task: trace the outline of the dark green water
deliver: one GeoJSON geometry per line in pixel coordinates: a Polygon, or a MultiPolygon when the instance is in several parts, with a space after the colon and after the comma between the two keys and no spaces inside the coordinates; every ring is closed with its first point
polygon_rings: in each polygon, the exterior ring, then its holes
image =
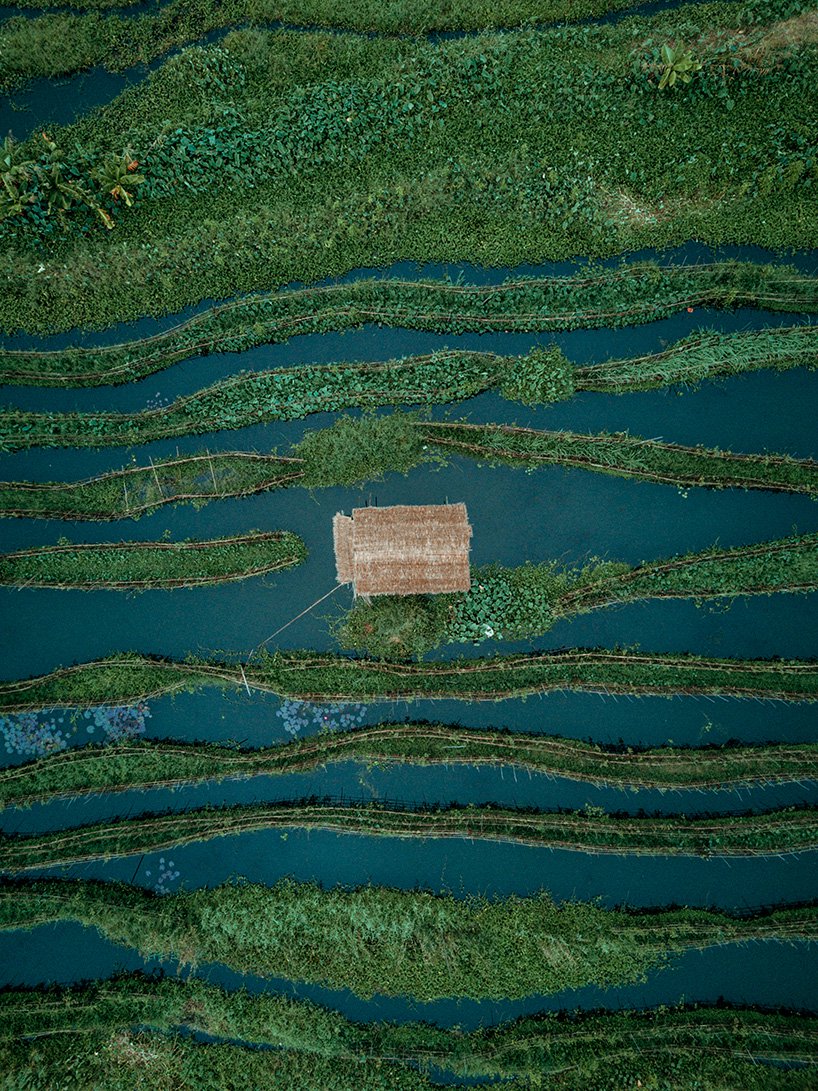
{"type": "MultiPolygon", "coordinates": [[[[818,506],[806,498],[759,493],[690,491],[555,468],[528,474],[455,460],[445,469],[424,468],[358,489],[334,489],[312,494],[301,489],[193,508],[165,509],[144,520],[103,525],[6,521],[2,549],[54,542],[61,534],[78,541],[207,537],[252,529],[288,528],[304,536],[311,555],[300,569],[220,588],[124,596],[111,592],[1,591],[3,678],[20,677],[116,651],[135,650],[173,655],[247,652],[333,585],[331,515],[361,504],[466,502],[474,531],[474,563],[601,557],[638,562],[721,543],[725,547],[818,529],[818,506]]],[[[499,895],[548,889],[558,898],[600,898],[603,904],[661,905],[677,903],[739,909],[809,900],[818,892],[818,853],[750,861],[598,856],[464,840],[411,841],[293,830],[262,832],[197,844],[166,853],[71,868],[65,874],[155,885],[161,854],[180,872],[172,887],[212,886],[238,875],[267,884],[285,876],[351,885],[366,883],[499,895]]],[[[710,792],[628,792],[490,768],[374,769],[348,763],[311,774],[58,802],[1,817],[8,832],[56,829],[143,810],[319,795],[412,802],[486,802],[545,807],[601,805],[609,810],[736,811],[818,801],[815,784],[710,792]]],[[[809,372],[783,374],[761,373],[701,387],[616,397],[588,394],[554,407],[531,410],[489,394],[434,414],[586,431],[627,430],[647,437],[748,451],[768,450],[816,456],[816,378],[809,372]]],[[[609,698],[583,693],[491,703],[423,702],[371,706],[365,720],[421,718],[645,745],[815,740],[815,708],[744,700],[609,698]]],[[[471,1026],[546,1008],[589,1006],[627,1007],[724,997],[738,1002],[817,1008],[818,945],[757,944],[687,954],[643,985],[604,991],[590,989],[515,1003],[413,1005],[401,999],[358,1000],[346,994],[297,985],[296,994],[329,1003],[355,1018],[425,1018],[471,1026]]],[[[534,643],[483,645],[479,652],[530,647],[638,645],[645,650],[740,656],[813,656],[818,645],[817,598],[780,595],[705,606],[683,601],[639,604],[601,611],[558,626],[534,643]]],[[[34,409],[131,409],[186,393],[237,371],[343,359],[386,359],[449,344],[523,353],[537,338],[511,335],[447,337],[367,328],[350,334],[303,337],[244,353],[191,360],[130,387],[81,391],[6,389],[4,402],[34,409]]],[[[29,452],[0,457],[3,479],[74,479],[181,450],[289,448],[309,428],[331,424],[332,416],[127,449],[29,452]]],[[[62,925],[0,936],[0,982],[73,981],[144,965],[137,956],[78,926],[62,925]]],[[[287,739],[276,698],[212,690],[151,702],[150,736],[270,745],[287,739]]],[[[577,364],[657,350],[696,328],[747,329],[802,319],[745,310],[729,314],[697,312],[627,330],[579,331],[554,338],[577,364]]],[[[333,648],[326,620],[351,601],[344,589],[273,642],[278,647],[333,648]]],[[[165,328],[175,316],[92,334],[8,339],[8,344],[104,343],[165,328]]],[[[218,967],[203,967],[204,976],[227,985],[291,991],[289,983],[241,978],[218,967]]],[[[673,260],[704,258],[709,252],[694,246],[672,253],[673,260]]],[[[465,279],[499,280],[509,272],[468,270],[465,279]]],[[[799,267],[815,271],[815,254],[798,256],[799,267]]],[[[754,259],[771,257],[749,250],[731,253],[754,259]]],[[[565,264],[528,272],[567,271],[565,264]]],[[[466,646],[446,653],[478,654],[466,646]]]]}

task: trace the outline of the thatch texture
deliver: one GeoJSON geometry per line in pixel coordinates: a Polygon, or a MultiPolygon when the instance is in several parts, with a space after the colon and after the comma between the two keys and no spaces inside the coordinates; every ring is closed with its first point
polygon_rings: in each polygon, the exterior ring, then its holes
{"type": "Polygon", "coordinates": [[[353,583],[357,595],[388,595],[430,594],[468,590],[470,586],[469,552],[472,529],[468,522],[465,504],[400,506],[360,508],[353,510],[352,518],[336,515],[333,525],[338,581],[353,583]]]}

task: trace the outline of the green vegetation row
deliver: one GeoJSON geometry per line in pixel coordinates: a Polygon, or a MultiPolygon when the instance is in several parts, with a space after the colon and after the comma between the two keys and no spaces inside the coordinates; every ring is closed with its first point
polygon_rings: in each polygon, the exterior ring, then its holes
{"type": "MultiPolygon", "coordinates": [[[[709,244],[754,243],[780,250],[814,246],[816,44],[813,21],[788,4],[777,10],[785,19],[751,30],[742,4],[696,4],[611,25],[524,30],[434,41],[247,29],[229,34],[221,44],[186,50],[103,108],[50,135],[62,151],[60,199],[50,212],[51,173],[14,174],[0,249],[0,329],[39,332],[105,326],[149,314],[177,312],[190,304],[407,260],[463,262],[503,267],[577,255],[610,255],[697,239],[709,244]],[[128,191],[127,163],[136,162],[144,180],[110,232],[80,195],[100,161],[112,156],[122,169],[114,186],[128,191]],[[661,48],[669,42],[701,63],[690,83],[658,89],[669,67],[661,48]]],[[[18,150],[23,163],[42,154],[40,136],[18,150]]],[[[629,299],[619,297],[606,310],[627,311],[629,299]]]]}
{"type": "Polygon", "coordinates": [[[778,454],[738,454],[720,450],[663,443],[624,433],[583,434],[529,429],[503,425],[420,421],[412,414],[342,418],[330,428],[308,432],[289,457],[242,452],[204,452],[125,468],[77,482],[0,482],[0,517],[101,521],[141,517],[169,504],[190,503],[199,506],[211,500],[246,496],[295,484],[309,488],[359,484],[381,478],[386,472],[407,472],[427,462],[445,462],[453,453],[489,464],[535,469],[558,464],[634,479],[690,487],[762,489],[777,492],[818,495],[818,463],[778,454]]]}
{"type": "Polygon", "coordinates": [[[658,388],[680,382],[694,383],[707,378],[744,373],[766,367],[782,370],[800,366],[814,367],[818,358],[818,325],[781,330],[763,330],[748,334],[692,336],[663,353],[576,369],[555,346],[520,357],[505,357],[485,352],[445,350],[378,363],[354,363],[285,367],[259,372],[242,372],[161,407],[133,412],[38,413],[16,408],[0,412],[0,450],[12,451],[41,446],[103,447],[146,443],[162,439],[234,429],[277,420],[300,419],[313,413],[401,404],[442,404],[462,400],[496,387],[504,398],[530,405],[550,404],[573,397],[577,391],[620,393],[658,388]]]}
{"type": "Polygon", "coordinates": [[[641,982],[683,950],[756,940],[803,942],[818,940],[818,905],[736,916],[717,911],[685,908],[644,912],[603,908],[594,902],[554,902],[548,894],[492,900],[374,887],[323,890],[319,886],[285,880],[273,886],[239,883],[162,895],[127,884],[55,879],[0,881],[0,932],[68,921],[97,929],[107,940],[137,950],[143,958],[175,959],[193,966],[217,962],[237,972],[349,990],[361,998],[381,994],[428,1001],[444,998],[514,999],[595,985],[602,988],[641,982]]]}
{"type": "MultiPolygon", "coordinates": [[[[44,15],[38,18],[13,17],[0,24],[0,51],[3,59],[1,85],[6,91],[33,77],[58,77],[99,65],[116,72],[152,60],[172,50],[199,40],[211,31],[243,24],[258,26],[280,23],[386,33],[424,33],[437,30],[478,30],[562,21],[571,22],[636,6],[636,0],[488,0],[460,0],[444,7],[421,0],[398,4],[366,2],[338,5],[326,0],[170,0],[152,12],[127,18],[94,10],[82,15],[65,12],[44,15]]],[[[70,0],[69,7],[92,9],[125,7],[129,2],[105,3],[70,0]]],[[[38,7],[58,6],[24,0],[23,6],[38,7]]]]}
{"type": "Polygon", "coordinates": [[[161,740],[139,740],[110,745],[66,749],[22,764],[0,768],[0,806],[25,806],[59,797],[77,798],[93,793],[180,786],[198,782],[309,772],[335,762],[358,761],[373,767],[405,762],[417,765],[502,765],[588,783],[645,789],[700,789],[811,780],[818,780],[818,744],[719,745],[702,748],[613,748],[549,735],[455,727],[438,723],[387,723],[328,733],[260,749],[245,749],[208,743],[161,740]]]}
{"type": "Polygon", "coordinates": [[[92,1087],[97,1091],[133,1091],[139,1089],[206,1091],[256,1091],[260,1087],[294,1087],[309,1091],[431,1091],[426,1073],[431,1065],[462,1078],[511,1079],[514,1087],[559,1086],[562,1091],[617,1091],[624,1087],[661,1088],[668,1091],[809,1091],[814,1086],[817,1030],[815,1017],[783,1011],[769,1012],[726,1006],[664,1008],[639,1012],[546,1012],[466,1033],[421,1023],[356,1023],[313,1003],[275,994],[230,993],[192,977],[185,981],[134,974],[99,983],[32,989],[10,989],[1,994],[0,1060],[4,1071],[33,1091],[67,1091],[92,1087]],[[218,1039],[204,1044],[176,1034],[180,1027],[218,1039]],[[249,1049],[238,1044],[274,1047],[249,1049]]]}
{"type": "MultiPolygon", "coordinates": [[[[0,349],[0,379],[7,384],[55,386],[115,385],[142,378],[190,357],[219,352],[239,352],[263,343],[282,343],[297,335],[341,331],[369,324],[455,334],[470,332],[551,332],[586,327],[614,327],[654,321],[688,307],[756,306],[769,310],[815,313],[818,309],[818,280],[785,266],[725,262],[708,265],[674,266],[636,263],[613,269],[588,269],[566,276],[535,279],[516,278],[499,285],[477,286],[443,281],[362,280],[314,288],[290,289],[240,298],[207,310],[170,329],[139,340],[96,347],[73,347],[46,351],[0,349]]],[[[486,384],[509,384],[510,396],[531,402],[564,400],[580,389],[619,393],[770,368],[816,366],[816,326],[773,328],[730,334],[700,330],[660,352],[576,369],[558,352],[537,350],[528,357],[503,357],[491,352],[450,352],[450,367],[482,364],[486,384]]]]}
{"type": "Polygon", "coordinates": [[[261,575],[302,563],[306,559],[307,551],[302,539],[292,532],[254,532],[244,535],[208,540],[199,540],[79,544],[63,539],[56,545],[31,548],[0,555],[0,585],[37,588],[139,590],[154,588],[168,589],[219,584],[261,575]]]}
{"type": "Polygon", "coordinates": [[[720,857],[765,856],[805,852],[818,848],[818,807],[789,808],[740,815],[660,816],[613,814],[588,805],[583,811],[543,811],[503,808],[493,805],[409,809],[378,803],[353,804],[309,799],[189,810],[177,813],[154,813],[30,835],[0,834],[0,870],[15,873],[150,853],[222,837],[264,830],[314,830],[399,838],[455,838],[496,841],[595,854],[720,857]]]}
{"type": "Polygon", "coordinates": [[[362,701],[428,699],[491,700],[559,690],[646,695],[714,695],[790,701],[818,701],[818,663],[807,660],[744,660],[622,650],[572,649],[480,658],[398,663],[310,652],[260,653],[250,662],[241,663],[193,658],[177,661],[135,653],[125,653],[54,670],[49,674],[24,680],[0,682],[0,711],[13,712],[56,707],[73,708],[132,704],[142,699],[209,686],[248,688],[307,701],[362,701]]]}
{"type": "Polygon", "coordinates": [[[521,640],[541,635],[559,621],[606,606],[656,598],[691,598],[701,600],[790,591],[806,593],[818,589],[818,533],[725,549],[717,548],[633,566],[626,563],[594,560],[583,566],[564,566],[555,561],[509,568],[494,564],[471,569],[471,590],[443,595],[380,595],[368,601],[358,597],[351,609],[335,623],[340,646],[388,659],[419,657],[443,644],[497,640],[521,640]]]}

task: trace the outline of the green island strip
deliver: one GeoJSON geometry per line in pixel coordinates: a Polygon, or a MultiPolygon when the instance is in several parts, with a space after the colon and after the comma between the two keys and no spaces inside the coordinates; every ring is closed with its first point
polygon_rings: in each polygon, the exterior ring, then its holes
{"type": "Polygon", "coordinates": [[[0,880],[0,931],[25,930],[68,920],[99,931],[107,940],[138,951],[142,958],[175,959],[191,967],[218,962],[236,972],[348,990],[365,999],[377,994],[405,997],[424,1002],[446,998],[515,999],[593,985],[604,988],[641,982],[685,950],[762,940],[795,943],[818,941],[818,904],[741,915],[690,907],[642,911],[573,900],[557,904],[547,892],[492,900],[377,887],[322,889],[319,885],[283,880],[271,887],[241,882],[162,895],[129,884],[60,879],[38,880],[0,880]]]}
{"type": "Polygon", "coordinates": [[[262,650],[248,663],[193,658],[174,660],[137,653],[125,653],[57,669],[48,674],[27,679],[0,682],[0,711],[7,713],[57,707],[82,708],[98,705],[130,705],[142,699],[197,689],[206,685],[254,690],[307,701],[363,701],[424,699],[493,700],[559,690],[638,695],[714,695],[790,701],[818,701],[818,661],[788,659],[744,660],[618,649],[567,649],[492,657],[416,662],[391,662],[306,651],[269,654],[262,650]]]}
{"type": "Polygon", "coordinates": [[[308,1091],[427,1091],[436,1086],[431,1066],[465,1079],[510,1079],[515,1086],[535,1087],[557,1078],[563,1091],[602,1091],[641,1086],[683,1091],[813,1091],[817,1061],[818,1021],[813,1015],[732,1007],[692,1005],[643,1011],[546,1012],[468,1032],[421,1023],[353,1022],[336,1012],[308,1001],[274,993],[229,992],[192,976],[184,981],[135,973],[81,985],[7,989],[1,995],[0,1063],[12,1079],[18,1075],[32,1091],[50,1091],[64,1085],[64,1072],[70,1072],[78,1085],[101,1091],[133,1091],[135,1080],[146,1073],[156,1091],[209,1091],[229,1087],[234,1091],[257,1091],[261,1087],[285,1087],[308,1091]],[[204,1043],[178,1033],[180,1028],[217,1040],[204,1043]]]}
{"type": "Polygon", "coordinates": [[[436,405],[460,401],[495,388],[506,399],[532,405],[550,404],[570,398],[580,390],[620,394],[769,368],[784,370],[801,366],[815,367],[818,356],[818,325],[727,335],[696,335],[658,354],[575,369],[558,348],[536,349],[524,357],[507,357],[485,352],[444,350],[377,363],[339,363],[278,368],[260,372],[242,372],[160,407],[132,412],[39,413],[16,408],[0,411],[0,450],[13,451],[39,447],[101,447],[142,444],[158,440],[246,427],[278,420],[301,419],[313,413],[406,404],[436,405]]]}
{"type": "Polygon", "coordinates": [[[493,804],[410,809],[381,804],[304,800],[193,809],[184,812],[152,813],[30,835],[0,834],[0,871],[16,873],[150,853],[247,832],[296,829],[399,838],[451,838],[492,841],[586,853],[647,856],[734,857],[768,857],[814,851],[818,846],[818,807],[793,807],[755,813],[690,816],[608,813],[590,806],[581,811],[547,811],[502,808],[493,804]]]}
{"type": "MultiPolygon", "coordinates": [[[[462,262],[505,268],[583,255],[604,257],[698,240],[705,245],[754,244],[781,252],[814,247],[814,87],[818,66],[814,18],[800,2],[765,5],[772,22],[753,28],[744,3],[692,4],[610,25],[522,30],[429,41],[245,28],[215,44],[187,49],[108,103],[67,127],[49,129],[56,151],[37,133],[10,152],[15,165],[35,164],[11,175],[0,236],[0,331],[39,333],[95,328],[298,282],[305,283],[399,261],[462,262]],[[663,73],[662,44],[683,43],[702,65],[688,85],[658,90],[663,73]],[[58,152],[63,216],[50,211],[52,156],[58,152]],[[110,194],[120,184],[134,194],[131,209],[110,194]]],[[[604,308],[615,313],[630,309],[626,287],[604,308]]],[[[701,274],[685,270],[675,287],[701,285],[701,274]]],[[[684,290],[670,295],[683,306],[684,290]]]]}
{"type": "MultiPolygon", "coordinates": [[[[640,263],[540,279],[513,278],[498,285],[477,286],[441,280],[360,279],[345,283],[256,294],[215,306],[167,330],[136,341],[100,346],[41,350],[0,348],[0,380],[5,384],[84,387],[123,384],[153,374],[187,358],[221,352],[237,353],[262,344],[287,342],[292,336],[342,331],[370,324],[440,333],[493,332],[538,333],[650,323],[689,307],[761,307],[767,310],[812,314],[818,312],[818,279],[786,266],[724,262],[715,264],[664,266],[640,263]]],[[[660,352],[575,369],[562,355],[535,355],[533,362],[549,363],[557,378],[549,400],[561,400],[580,390],[620,393],[762,369],[816,365],[816,325],[727,333],[700,329],[660,352]]],[[[443,358],[466,377],[475,366],[486,385],[500,385],[526,357],[504,357],[492,352],[450,352],[400,360],[405,367],[443,358]]],[[[325,376],[356,366],[336,364],[317,369],[325,376]]],[[[379,367],[359,364],[353,374],[379,367]]],[[[547,383],[539,382],[541,394],[547,393],[547,383]]],[[[427,391],[434,391],[433,375],[427,391]]]]}
{"type": "Polygon", "coordinates": [[[583,566],[565,566],[553,561],[510,568],[495,564],[472,568],[470,591],[436,595],[379,595],[369,600],[357,597],[351,609],[334,623],[341,646],[389,660],[420,656],[444,644],[496,640],[522,640],[544,634],[559,621],[612,605],[661,598],[691,598],[702,600],[781,592],[807,593],[818,589],[818,534],[807,534],[727,549],[714,547],[703,551],[634,566],[619,562],[594,560],[583,566]]]}
{"type": "Polygon", "coordinates": [[[286,531],[263,532],[254,531],[247,534],[208,540],[99,543],[72,543],[62,540],[56,545],[30,548],[0,555],[0,585],[33,588],[137,590],[187,588],[220,584],[262,575],[303,563],[307,555],[306,547],[299,535],[286,531]]]}
{"type": "Polygon", "coordinates": [[[45,518],[78,521],[108,521],[123,518],[137,519],[168,504],[189,503],[200,506],[212,500],[245,496],[296,485],[311,488],[353,485],[381,478],[386,472],[407,472],[428,462],[446,462],[453,454],[482,462],[532,470],[557,464],[638,480],[688,487],[755,489],[818,496],[818,462],[772,453],[747,454],[647,440],[627,433],[582,434],[560,431],[542,431],[506,425],[419,421],[415,415],[396,412],[390,415],[340,419],[332,427],[308,432],[289,456],[243,452],[207,452],[155,461],[143,466],[131,466],[77,482],[0,482],[0,517],[45,518]]]}
{"type": "MultiPolygon", "coordinates": [[[[332,28],[388,34],[420,34],[436,31],[473,31],[563,22],[571,23],[609,12],[621,12],[639,5],[639,0],[462,0],[444,7],[431,6],[423,0],[393,4],[374,3],[338,6],[327,0],[182,0],[170,0],[152,12],[128,17],[100,13],[99,8],[121,8],[138,0],[109,4],[69,0],[69,7],[87,9],[86,15],[67,12],[47,13],[37,18],[16,15],[0,23],[0,46],[4,63],[0,87],[9,91],[31,78],[65,76],[100,64],[110,71],[121,71],[197,41],[213,31],[249,24],[255,27],[282,23],[308,30],[332,28]]],[[[23,7],[58,6],[24,0],[23,7]]]]}
{"type": "Polygon", "coordinates": [[[201,782],[309,772],[332,763],[354,761],[376,767],[397,764],[432,765],[498,765],[598,785],[661,790],[707,789],[818,780],[818,744],[715,745],[704,747],[617,748],[542,734],[466,728],[439,723],[384,723],[344,731],[328,732],[270,747],[251,749],[207,743],[170,740],[140,740],[102,746],[94,744],[62,750],[19,765],[0,768],[0,806],[24,807],[56,798],[75,798],[97,793],[175,787],[201,782]]]}

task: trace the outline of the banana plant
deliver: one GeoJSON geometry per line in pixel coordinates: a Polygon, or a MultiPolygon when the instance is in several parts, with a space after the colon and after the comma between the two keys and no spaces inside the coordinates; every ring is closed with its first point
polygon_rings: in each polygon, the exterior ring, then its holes
{"type": "Polygon", "coordinates": [[[25,205],[35,202],[36,196],[30,189],[29,185],[33,177],[35,162],[22,157],[18,146],[12,137],[8,136],[4,139],[0,153],[0,220],[23,212],[25,205]]]}
{"type": "Polygon", "coordinates": [[[105,227],[110,230],[114,227],[114,221],[108,212],[104,210],[90,193],[77,183],[68,181],[63,174],[64,151],[44,133],[40,134],[47,147],[46,166],[37,168],[49,214],[56,212],[57,217],[62,220],[69,209],[76,203],[85,205],[93,210],[100,218],[105,227]]]}
{"type": "Polygon", "coordinates": [[[135,173],[139,165],[137,161],[126,151],[122,156],[111,156],[102,165],[92,172],[104,192],[108,193],[116,200],[122,199],[127,207],[132,207],[135,187],[143,183],[146,179],[143,175],[135,173]]]}
{"type": "Polygon", "coordinates": [[[686,48],[681,43],[674,46],[664,44],[661,48],[661,55],[662,63],[660,68],[661,74],[659,85],[659,90],[675,86],[677,81],[686,84],[690,83],[693,74],[702,69],[702,62],[695,58],[692,50],[686,48]]]}

